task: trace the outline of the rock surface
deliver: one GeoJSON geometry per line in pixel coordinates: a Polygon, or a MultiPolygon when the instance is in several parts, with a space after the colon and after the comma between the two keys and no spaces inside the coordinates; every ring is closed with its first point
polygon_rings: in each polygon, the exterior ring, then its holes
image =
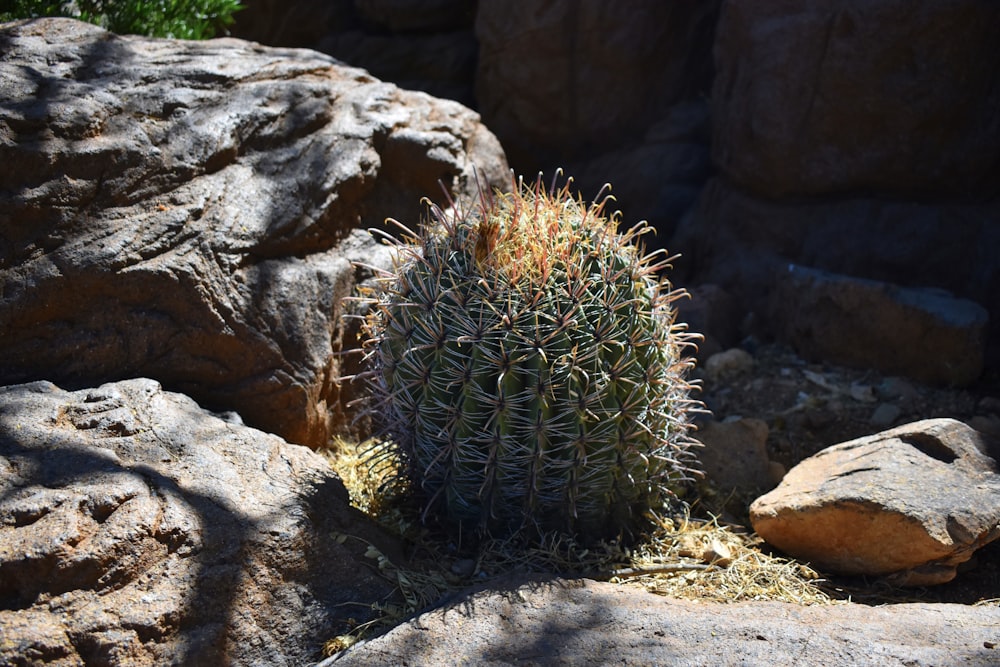
{"type": "Polygon", "coordinates": [[[709,48],[718,10],[718,2],[687,4],[646,0],[630,5],[629,12],[600,1],[533,0],[521,3],[515,12],[502,3],[480,2],[476,16],[476,33],[480,46],[476,91],[479,109],[488,125],[498,134],[514,165],[522,170],[542,166],[565,166],[567,162],[621,148],[623,141],[640,139],[647,129],[665,117],[672,106],[707,89],[710,76],[709,48]]]}
{"type": "Polygon", "coordinates": [[[320,455],[271,435],[212,416],[186,397],[165,392],[152,380],[136,379],[68,393],[45,381],[0,388],[0,664],[204,665],[302,664],[317,657],[324,641],[351,616],[364,615],[368,603],[392,592],[389,583],[362,565],[366,544],[358,538],[337,543],[334,533],[341,532],[393,548],[348,502],[344,487],[320,455]]]}
{"type": "Polygon", "coordinates": [[[844,574],[893,575],[895,582],[907,585],[934,585],[952,580],[958,565],[968,560],[977,549],[1000,536],[1000,444],[953,419],[935,419],[917,422],[827,448],[791,469],[777,488],[754,501],[749,510],[754,529],[764,540],[795,558],[807,561],[819,570],[844,574]]]}
{"type": "Polygon", "coordinates": [[[751,418],[741,418],[724,421],[709,421],[698,425],[695,438],[705,446],[696,451],[707,477],[724,494],[735,490],[739,493],[757,493],[773,488],[772,471],[766,448],[769,428],[763,420],[751,418]]]}
{"type": "Polygon", "coordinates": [[[771,296],[770,310],[777,331],[807,359],[821,359],[848,366],[875,369],[887,374],[902,374],[930,384],[965,386],[976,380],[983,370],[989,315],[985,308],[971,301],[957,298],[938,290],[920,290],[797,266],[788,265],[771,296]]]}
{"type": "Polygon", "coordinates": [[[0,103],[0,296],[0,385],[44,379],[77,388],[141,375],[154,378],[212,408],[238,411],[247,423],[302,444],[320,446],[347,423],[335,378],[342,374],[340,349],[356,345],[343,325],[341,301],[363,275],[350,266],[352,259],[378,265],[379,247],[354,228],[380,224],[389,215],[416,225],[422,196],[440,196],[439,180],[457,196],[475,192],[474,168],[484,184],[507,184],[509,177],[501,148],[476,114],[457,104],[402,90],[313,52],[268,48],[232,39],[186,42],[117,36],[68,18],[11,23],[0,28],[0,84],[6,92],[0,103]]]}
{"type": "Polygon", "coordinates": [[[355,647],[328,664],[340,667],[398,665],[469,664],[486,666],[567,664],[576,665],[672,665],[680,667],[711,665],[835,665],[928,667],[946,665],[993,666],[1000,658],[1000,607],[912,604],[869,607],[853,604],[808,607],[778,602],[747,602],[728,605],[699,603],[656,596],[640,589],[589,581],[514,582],[498,590],[485,590],[426,613],[380,637],[355,647]]]}
{"type": "Polygon", "coordinates": [[[746,311],[756,312],[758,324],[767,327],[772,324],[767,316],[782,302],[772,303],[772,295],[786,278],[788,263],[911,288],[938,287],[985,307],[989,313],[987,363],[995,368],[1000,359],[1000,257],[993,249],[1000,246],[1000,203],[943,199],[933,202],[909,202],[871,196],[849,196],[807,200],[771,200],[737,188],[720,178],[713,178],[703,191],[696,214],[685,219],[669,246],[682,254],[672,278],[680,284],[714,283],[732,294],[746,311]]]}
{"type": "Polygon", "coordinates": [[[839,0],[821,3],[786,0],[763,3],[724,2],[715,41],[716,76],[713,87],[713,159],[724,175],[740,187],[768,198],[874,191],[906,196],[993,194],[1000,179],[1000,125],[996,121],[1000,90],[996,84],[1000,55],[994,40],[1000,24],[1000,5],[974,0],[943,2],[936,0],[839,0]]]}

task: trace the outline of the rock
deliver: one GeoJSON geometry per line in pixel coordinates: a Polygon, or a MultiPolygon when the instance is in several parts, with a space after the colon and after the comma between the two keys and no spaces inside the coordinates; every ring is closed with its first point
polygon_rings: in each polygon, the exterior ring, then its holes
{"type": "Polygon", "coordinates": [[[902,413],[901,408],[891,403],[881,403],[874,411],[870,419],[870,423],[875,427],[881,429],[885,429],[889,427],[899,418],[902,413]]]}
{"type": "Polygon", "coordinates": [[[234,37],[262,43],[270,46],[315,48],[325,36],[357,28],[358,18],[353,2],[329,2],[325,0],[254,0],[243,4],[245,8],[234,15],[235,23],[228,28],[234,37]]]}
{"type": "Polygon", "coordinates": [[[424,34],[397,34],[373,33],[360,30],[334,32],[320,39],[315,46],[316,50],[329,54],[353,66],[362,67],[380,79],[393,82],[403,88],[423,91],[436,96],[458,101],[469,106],[475,105],[473,86],[478,46],[471,29],[451,32],[424,34]]]}
{"type": "Polygon", "coordinates": [[[703,284],[687,289],[691,299],[682,299],[676,302],[677,320],[688,325],[688,331],[702,335],[704,339],[698,343],[697,358],[704,361],[716,354],[732,348],[740,341],[740,325],[743,315],[735,298],[717,285],[703,284]]]}
{"type": "Polygon", "coordinates": [[[479,2],[474,29],[480,45],[475,93],[486,124],[498,135],[515,167],[523,171],[559,166],[619,149],[626,141],[639,139],[679,101],[695,98],[708,87],[711,74],[710,47],[720,2],[668,3],[646,0],[631,4],[628,11],[601,1],[533,0],[520,3],[516,12],[504,3],[479,2]]]}
{"type": "Polygon", "coordinates": [[[773,487],[771,470],[766,447],[769,430],[766,422],[758,419],[744,418],[732,421],[711,421],[699,425],[696,437],[704,446],[697,454],[707,476],[724,493],[734,489],[741,493],[756,493],[773,487]]]}
{"type": "Polygon", "coordinates": [[[962,386],[970,384],[982,374],[989,313],[980,305],[939,291],[910,289],[886,283],[789,265],[772,296],[771,310],[778,330],[805,358],[820,359],[853,367],[874,368],[886,373],[901,374],[932,384],[962,386]]]}
{"type": "Polygon", "coordinates": [[[952,580],[956,566],[967,561],[978,548],[1000,536],[1000,446],[965,425],[952,419],[933,419],[908,424],[881,433],[829,447],[791,469],[777,488],[756,500],[749,509],[752,526],[764,540],[797,559],[808,561],[820,570],[845,574],[894,575],[897,582],[912,585],[932,585],[952,580]]]}
{"type": "Polygon", "coordinates": [[[886,377],[878,386],[877,389],[878,396],[883,399],[911,403],[919,398],[920,394],[916,387],[911,383],[905,379],[897,376],[886,377]]]}
{"type": "Polygon", "coordinates": [[[1000,362],[1000,254],[992,250],[1000,246],[1000,204],[942,200],[937,202],[906,202],[877,197],[849,196],[822,199],[772,201],[741,191],[718,177],[706,185],[695,214],[684,219],[668,246],[682,255],[670,277],[680,284],[714,283],[732,294],[746,310],[758,312],[760,324],[766,324],[771,298],[785,276],[788,263],[914,288],[937,287],[982,305],[992,314],[988,333],[994,366],[1000,362]]]}
{"type": "Polygon", "coordinates": [[[658,596],[638,588],[584,580],[566,581],[512,582],[468,595],[440,609],[429,611],[381,636],[354,646],[329,664],[338,667],[397,665],[468,664],[491,666],[516,664],[629,665],[789,665],[793,664],[926,667],[958,664],[982,667],[996,664],[1000,607],[945,604],[904,604],[873,607],[857,604],[809,606],[775,602],[701,603],[658,596]]]}
{"type": "Polygon", "coordinates": [[[366,540],[395,555],[399,549],[348,503],[346,490],[321,456],[270,434],[219,420],[182,395],[164,392],[154,380],[135,379],[69,393],[45,381],[0,388],[0,664],[211,665],[302,664],[317,657],[324,640],[347,628],[348,618],[369,616],[368,603],[392,592],[392,586],[365,564],[366,540]],[[336,533],[353,537],[338,544],[336,533]]]}
{"type": "Polygon", "coordinates": [[[732,348],[712,355],[704,363],[705,372],[713,381],[740,376],[751,371],[754,363],[753,358],[748,352],[739,348],[732,348]]]}
{"type": "Polygon", "coordinates": [[[716,74],[712,92],[713,158],[725,176],[740,187],[769,198],[870,191],[920,198],[936,195],[992,195],[1000,184],[1000,126],[995,122],[1000,93],[994,81],[1000,62],[994,39],[1000,27],[1000,5],[979,0],[936,1],[880,0],[873,2],[854,0],[814,3],[789,0],[769,3],[723,3],[714,47],[716,74]]]}
{"type": "Polygon", "coordinates": [[[696,205],[701,190],[711,173],[709,153],[708,106],[703,99],[681,101],[666,111],[664,117],[655,121],[644,134],[633,142],[614,147],[611,151],[588,157],[576,162],[561,163],[585,197],[594,198],[605,184],[611,184],[616,206],[620,208],[623,218],[631,224],[640,219],[649,220],[657,235],[644,240],[651,245],[662,246],[673,234],[679,220],[696,205]]]}
{"type": "Polygon", "coordinates": [[[336,378],[343,374],[341,351],[358,346],[343,319],[343,300],[366,275],[350,263],[385,264],[386,251],[354,228],[380,224],[389,215],[415,225],[421,213],[420,197],[440,195],[439,180],[457,197],[475,193],[474,168],[483,184],[507,185],[509,176],[500,146],[474,113],[457,104],[402,90],[313,52],[267,48],[232,39],[188,42],[117,36],[68,18],[9,23],[0,29],[0,80],[6,93],[0,103],[0,230],[0,334],[4,338],[0,385],[44,379],[78,388],[135,376],[149,376],[215,410],[236,410],[246,423],[299,443],[318,447],[349,424],[336,378]]]}
{"type": "Polygon", "coordinates": [[[354,0],[354,6],[362,19],[393,32],[403,32],[426,31],[445,32],[472,22],[476,9],[476,0],[421,0],[417,3],[412,0],[354,0]]]}

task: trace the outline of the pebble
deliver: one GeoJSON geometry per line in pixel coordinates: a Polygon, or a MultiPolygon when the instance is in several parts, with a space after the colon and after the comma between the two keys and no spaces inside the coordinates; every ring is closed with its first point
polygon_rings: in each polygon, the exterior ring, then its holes
{"type": "Polygon", "coordinates": [[[886,428],[892,425],[901,414],[902,410],[898,406],[888,403],[882,403],[874,411],[870,419],[871,424],[879,428],[886,428]]]}
{"type": "Polygon", "coordinates": [[[709,357],[705,363],[705,372],[712,379],[742,375],[752,370],[754,362],[752,356],[747,352],[739,348],[732,348],[723,352],[716,353],[709,357]]]}

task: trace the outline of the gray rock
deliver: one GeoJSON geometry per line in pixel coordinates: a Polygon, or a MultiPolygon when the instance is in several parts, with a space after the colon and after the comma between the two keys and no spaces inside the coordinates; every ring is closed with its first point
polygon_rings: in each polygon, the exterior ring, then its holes
{"type": "Polygon", "coordinates": [[[210,665],[300,664],[317,657],[324,640],[347,628],[348,617],[362,618],[369,602],[392,592],[392,585],[364,565],[365,539],[398,558],[397,547],[348,504],[346,490],[323,458],[309,450],[251,428],[221,421],[182,395],[164,392],[155,380],[136,379],[69,393],[45,381],[0,388],[0,626],[0,664],[210,665]],[[340,544],[333,537],[338,533],[354,536],[340,544]]]}
{"type": "Polygon", "coordinates": [[[506,665],[670,665],[680,667],[755,665],[854,665],[866,667],[965,665],[980,667],[997,665],[1000,607],[986,606],[907,604],[872,607],[856,604],[808,606],[774,602],[702,603],[661,597],[633,587],[582,580],[515,582],[469,595],[446,606],[421,615],[382,636],[352,648],[328,665],[339,667],[397,665],[475,664],[483,667],[506,665]]]}
{"type": "Polygon", "coordinates": [[[723,3],[714,50],[717,75],[713,87],[713,158],[724,174],[740,187],[769,198],[873,191],[925,198],[934,194],[993,196],[1000,181],[1000,124],[995,123],[1000,91],[995,83],[1000,56],[994,40],[1000,25],[1000,5],[978,0],[877,0],[835,0],[831,2],[723,3]]]}
{"type": "Polygon", "coordinates": [[[896,285],[789,265],[772,295],[771,311],[778,331],[806,358],[821,359],[853,367],[874,368],[888,374],[900,374],[933,384],[963,386],[975,381],[983,371],[989,314],[981,305],[939,291],[902,288],[896,285]]]}
{"type": "Polygon", "coordinates": [[[476,114],[457,104],[402,90],[313,52],[268,48],[232,39],[186,42],[115,36],[96,27],[64,18],[11,23],[0,28],[0,154],[0,327],[3,339],[0,385],[44,379],[75,387],[138,376],[152,377],[211,408],[238,411],[246,423],[310,446],[321,445],[349,422],[336,378],[344,373],[340,352],[358,345],[344,319],[343,299],[366,274],[350,262],[386,263],[385,251],[355,228],[380,225],[386,215],[417,225],[421,196],[441,197],[439,180],[457,197],[476,192],[475,168],[484,187],[510,181],[501,148],[476,114]]]}
{"type": "Polygon", "coordinates": [[[975,550],[1000,536],[1000,444],[960,422],[949,419],[934,419],[917,422],[829,447],[791,469],[777,488],[756,500],[750,507],[750,518],[756,532],[769,543],[798,559],[808,561],[819,570],[846,574],[891,575],[898,584],[930,585],[948,582],[956,575],[956,566],[969,560],[975,550]]]}

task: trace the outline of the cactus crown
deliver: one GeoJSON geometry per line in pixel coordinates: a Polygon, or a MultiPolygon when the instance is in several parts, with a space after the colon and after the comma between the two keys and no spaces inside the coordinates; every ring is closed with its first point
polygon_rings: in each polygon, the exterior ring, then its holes
{"type": "Polygon", "coordinates": [[[472,524],[495,537],[521,531],[563,530],[591,541],[639,531],[648,512],[664,506],[693,469],[686,411],[694,405],[685,377],[691,361],[681,357],[689,339],[675,323],[671,303],[682,294],[657,276],[670,260],[657,253],[645,256],[635,242],[650,228],[643,222],[620,236],[617,215],[606,215],[607,198],[589,205],[571,196],[570,183],[545,190],[538,179],[532,186],[518,180],[511,193],[483,192],[471,210],[431,208],[431,216],[418,234],[407,230],[398,244],[393,274],[385,276],[364,329],[374,398],[370,407],[394,445],[380,454],[402,460],[407,477],[426,493],[425,512],[438,511],[451,523],[472,524]]]}

